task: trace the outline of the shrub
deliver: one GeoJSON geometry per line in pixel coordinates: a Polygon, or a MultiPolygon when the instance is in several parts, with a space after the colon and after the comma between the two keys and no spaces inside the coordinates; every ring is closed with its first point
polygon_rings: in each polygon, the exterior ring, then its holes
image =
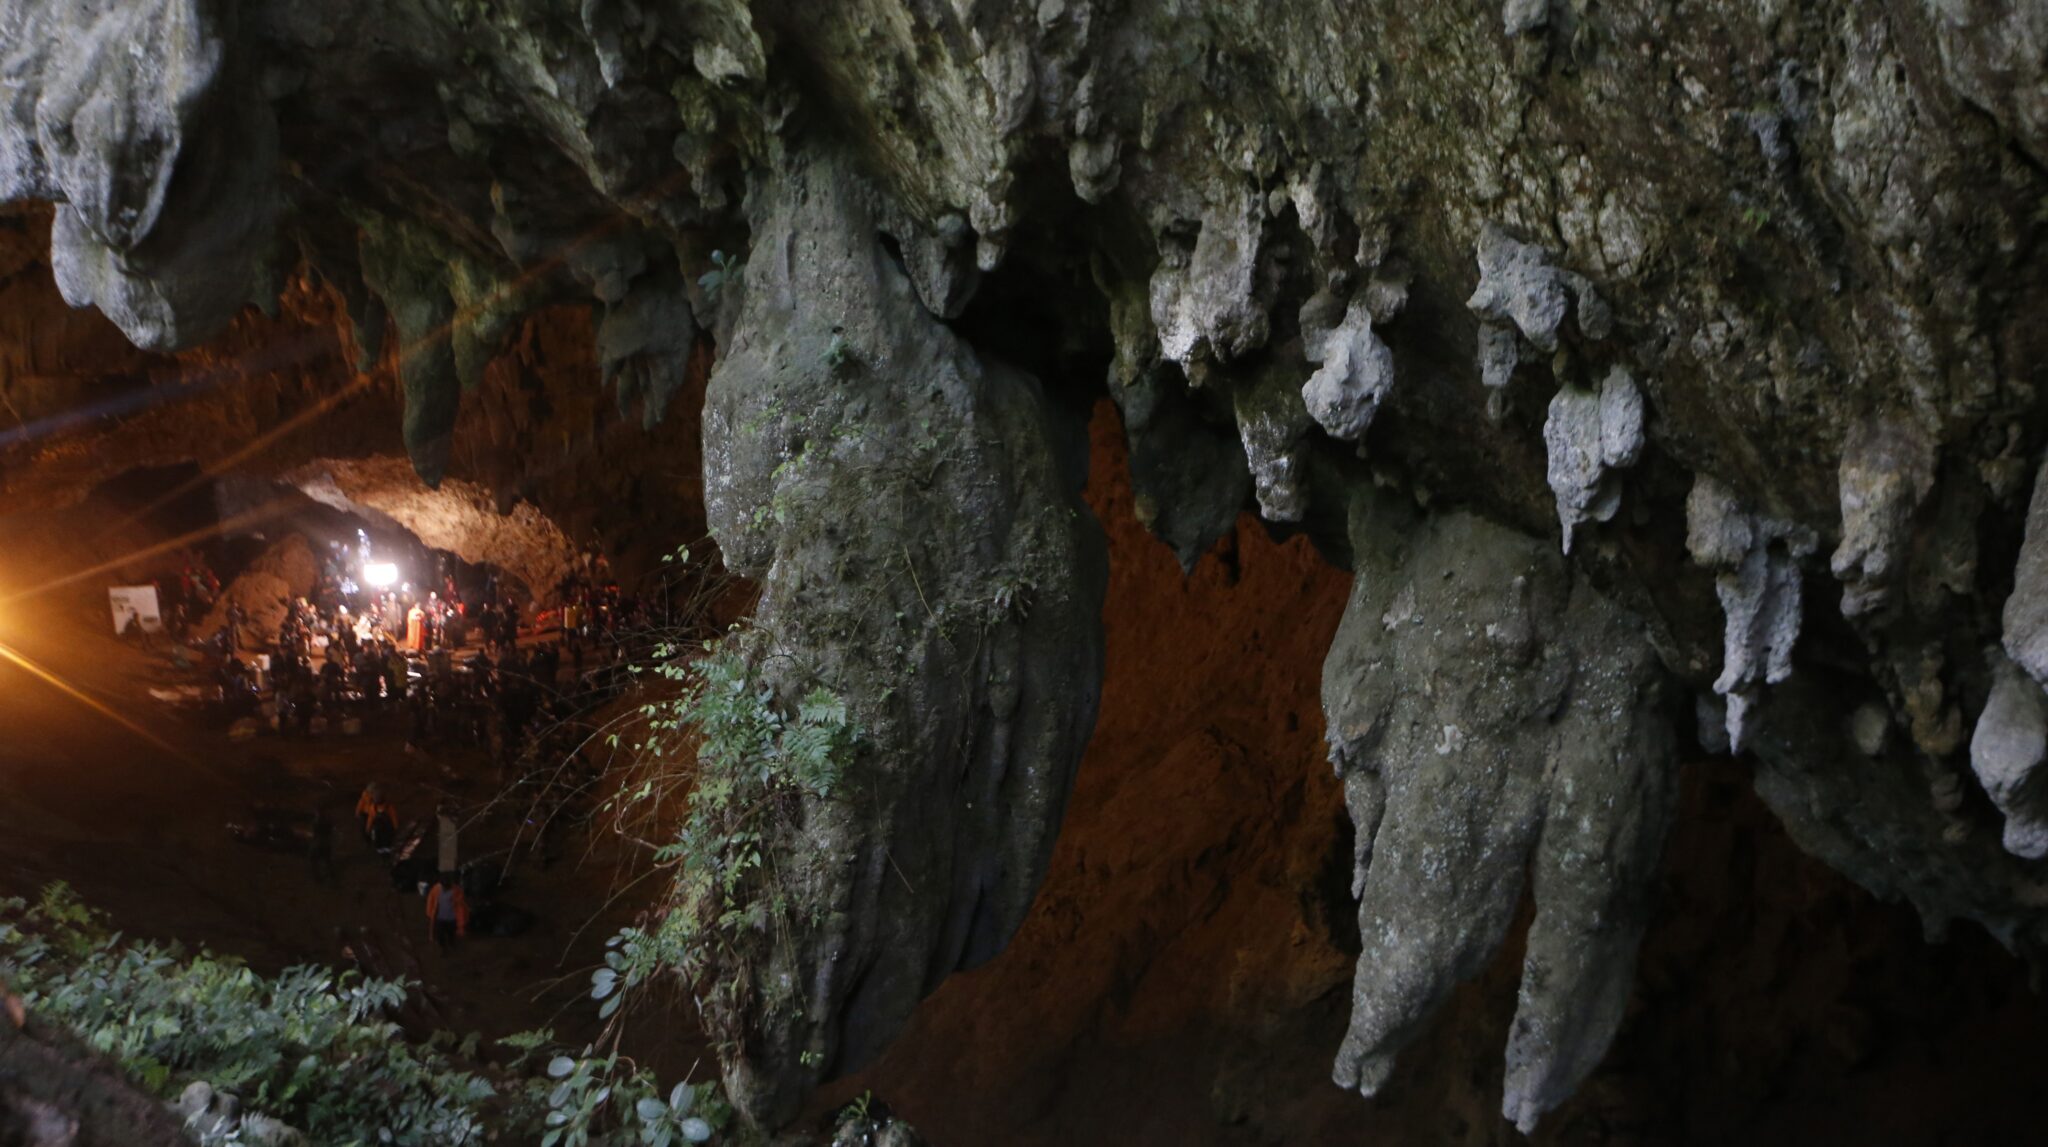
{"type": "Polygon", "coordinates": [[[168,1099],[196,1079],[240,1096],[246,1108],[294,1125],[323,1147],[383,1144],[399,1147],[457,1147],[491,1140],[565,1147],[655,1147],[708,1140],[730,1113],[710,1089],[682,1083],[664,1094],[650,1075],[595,1049],[550,1057],[544,1076],[520,1070],[555,1044],[550,1033],[525,1033],[502,1041],[517,1054],[509,1070],[487,1070],[476,1061],[478,1038],[439,1033],[423,1043],[412,1043],[388,1016],[404,1001],[409,985],[314,967],[294,967],[267,978],[232,959],[119,937],[63,884],[55,884],[32,906],[19,899],[0,899],[0,974],[39,1018],[71,1030],[153,1092],[168,1099]]]}
{"type": "MultiPolygon", "coordinates": [[[[831,797],[857,744],[857,731],[842,700],[823,687],[812,688],[792,705],[784,705],[760,672],[766,635],[742,628],[688,658],[672,648],[658,648],[650,670],[677,686],[669,695],[640,707],[641,733],[631,748],[645,769],[665,777],[695,761],[687,813],[654,857],[672,873],[663,911],[651,926],[627,929],[612,938],[605,966],[594,973],[592,994],[608,1017],[634,989],[664,971],[676,971],[691,986],[722,1051],[731,1052],[740,1032],[720,1029],[720,1018],[747,1015],[749,1001],[771,1009],[795,1003],[784,999],[749,1000],[773,946],[787,940],[794,907],[791,890],[776,866],[775,842],[801,832],[805,803],[831,797]]],[[[650,801],[667,788],[650,779],[617,799],[622,804],[650,801]]]]}

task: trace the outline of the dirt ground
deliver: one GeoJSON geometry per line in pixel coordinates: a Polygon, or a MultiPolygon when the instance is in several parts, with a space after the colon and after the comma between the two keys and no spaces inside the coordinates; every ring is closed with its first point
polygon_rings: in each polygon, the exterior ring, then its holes
{"type": "MultiPolygon", "coordinates": [[[[376,971],[420,981],[412,1024],[494,1037],[545,1026],[577,1044],[597,1037],[599,1026],[586,989],[606,937],[631,920],[628,908],[608,901],[626,859],[604,840],[564,838],[559,861],[547,866],[525,851],[512,852],[504,902],[534,914],[536,926],[514,939],[473,936],[445,955],[432,947],[421,896],[393,891],[387,866],[361,839],[350,816],[357,794],[372,779],[382,784],[404,823],[419,817],[431,831],[433,807],[446,798],[462,809],[464,858],[502,852],[532,836],[519,804],[499,801],[496,782],[477,750],[406,753],[404,715],[396,709],[370,717],[360,737],[229,739],[218,716],[152,699],[148,690],[201,680],[200,672],[178,672],[165,645],[149,652],[113,637],[103,590],[118,570],[26,599],[15,594],[139,547],[151,534],[138,528],[100,539],[78,527],[100,517],[89,511],[0,517],[0,642],[20,659],[0,658],[0,895],[34,896],[47,882],[65,880],[129,934],[205,945],[269,972],[298,962],[348,966],[350,954],[367,956],[376,971]],[[316,880],[303,853],[267,850],[235,839],[228,827],[274,814],[307,819],[316,806],[327,809],[336,826],[336,872],[331,885],[316,880]]],[[[694,1028],[678,1010],[657,1007],[634,1015],[623,1047],[671,1080],[707,1058],[694,1028]]]]}

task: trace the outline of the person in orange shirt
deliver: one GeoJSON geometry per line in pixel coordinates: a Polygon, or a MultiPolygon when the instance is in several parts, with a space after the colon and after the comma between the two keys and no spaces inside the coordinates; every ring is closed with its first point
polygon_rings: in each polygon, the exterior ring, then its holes
{"type": "Polygon", "coordinates": [[[430,937],[444,951],[457,939],[465,937],[469,919],[469,908],[456,873],[444,872],[429,890],[426,897],[426,914],[430,924],[430,937]]]}

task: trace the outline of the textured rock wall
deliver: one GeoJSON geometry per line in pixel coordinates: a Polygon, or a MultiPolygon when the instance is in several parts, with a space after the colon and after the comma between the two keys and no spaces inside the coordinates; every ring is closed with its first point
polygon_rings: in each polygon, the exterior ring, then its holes
{"type": "Polygon", "coordinates": [[[315,500],[345,512],[361,513],[366,510],[396,522],[429,548],[451,552],[468,562],[492,565],[518,579],[530,595],[543,599],[571,572],[579,553],[560,527],[529,503],[521,503],[502,514],[487,489],[462,479],[448,479],[432,490],[414,481],[403,459],[387,457],[362,460],[321,460],[292,471],[282,477],[315,500]]]}
{"type": "Polygon", "coordinates": [[[546,307],[526,317],[481,370],[478,388],[462,397],[463,416],[450,445],[450,481],[430,489],[403,462],[398,344],[388,342],[359,370],[345,301],[333,285],[302,277],[285,292],[281,316],[240,315],[223,338],[177,355],[139,353],[97,314],[64,308],[39,247],[48,241],[48,218],[0,213],[9,259],[0,263],[0,494],[14,510],[70,505],[129,469],[199,462],[203,478],[240,477],[318,485],[339,508],[392,512],[433,544],[512,569],[539,595],[550,591],[574,548],[600,541],[627,578],[654,568],[677,543],[704,537],[697,417],[710,364],[709,348],[699,338],[673,366],[682,377],[674,408],[649,424],[638,393],[596,390],[599,317],[579,303],[546,307]]]}
{"type": "MultiPolygon", "coordinates": [[[[1488,586],[1417,589],[1476,665],[1445,684],[1479,708],[1469,754],[1423,698],[1388,698],[1372,661],[1434,669],[1436,639],[1354,622],[1333,651],[1332,705],[1386,705],[1384,737],[1333,729],[1362,833],[1365,907],[1430,903],[1398,983],[1367,967],[1339,1077],[1364,1088],[1434,999],[1498,939],[1505,890],[1585,856],[1598,898],[1625,905],[1656,834],[1652,694],[1691,695],[1699,741],[1759,759],[1759,789],[1801,843],[1873,891],[1912,900],[1932,930],[1967,917],[2029,954],[2045,939],[2032,825],[2042,676],[2033,651],[2039,540],[2025,507],[2044,438],[2041,227],[2048,157],[2048,32],[2037,4],[1482,4],[1044,0],[1034,4],[703,0],[662,8],[622,3],[126,3],[88,8],[0,1],[0,195],[58,202],[51,258],[67,298],[97,305],[140,345],[181,345],[216,329],[295,260],[316,269],[367,356],[388,355],[402,378],[403,448],[428,484],[463,466],[461,410],[533,308],[572,300],[600,312],[592,365],[642,417],[680,406],[677,359],[707,331],[722,355],[703,442],[711,520],[737,566],[768,574],[770,613],[830,610],[795,587],[884,577],[906,521],[948,526],[946,550],[901,555],[931,611],[1066,587],[1051,618],[1034,609],[1013,665],[1067,664],[1056,725],[1019,759],[1068,760],[1087,728],[1088,562],[1043,516],[1061,504],[1048,405],[974,344],[998,337],[1023,284],[1058,285],[1041,307],[1052,342],[1087,346],[1105,381],[1040,373],[1054,405],[1104,384],[1125,412],[1139,513],[1191,563],[1249,502],[1381,583],[1421,559],[1495,574],[1488,586]],[[1566,842],[1554,777],[1576,769],[1635,805],[1566,842]],[[1600,762],[1567,759],[1558,731],[1588,719],[1561,675],[1630,719],[1600,762]],[[1425,521],[1395,531],[1425,557],[1386,557],[1353,513],[1370,499],[1407,499],[1425,521]],[[912,513],[886,503],[921,457],[967,450],[975,476],[928,470],[912,513]],[[934,401],[976,394],[1001,449],[966,434],[934,401]],[[1456,895],[1413,886],[1416,855],[1456,857],[1456,895]],[[1480,617],[1527,637],[1468,637],[1480,617]],[[1426,793],[1460,796],[1449,820],[1426,793]]],[[[1625,967],[1626,929],[1564,940],[1511,1048],[1510,1115],[1530,1120],[1599,1053],[1612,998],[1581,986],[1625,967]]],[[[1054,767],[1009,812],[1014,841],[985,925],[933,891],[904,916],[922,987],[1006,929],[1060,808],[1054,767]]],[[[761,1112],[786,1109],[800,1044],[838,1064],[837,1006],[762,1062],[761,1112]]],[[[876,777],[910,777],[955,753],[954,732],[908,737],[880,721],[876,777]]],[[[894,648],[893,638],[810,620],[804,640],[824,663],[894,648]]],[[[935,711],[961,716],[1023,671],[972,662],[935,711]]],[[[882,977],[858,1026],[865,1049],[903,1015],[911,978],[882,977]]],[[[888,814],[846,828],[849,865],[896,832],[888,814]]],[[[1594,906],[1560,904],[1538,920],[1570,937],[1594,906]]],[[[942,869],[987,843],[967,830],[932,858],[942,869]]],[[[913,662],[960,667],[913,641],[913,662]]]]}
{"type": "Polygon", "coordinates": [[[764,584],[755,622],[770,644],[760,655],[765,673],[793,697],[820,681],[848,703],[863,739],[846,791],[806,806],[802,833],[776,843],[794,865],[798,923],[763,975],[800,986],[794,1010],[743,1017],[747,1037],[725,1076],[736,1103],[772,1123],[794,1115],[814,1082],[871,1060],[947,973],[986,961],[1008,943],[1036,894],[1099,697],[1104,559],[1096,526],[1078,497],[1087,459],[1079,428],[1048,405],[1037,379],[978,355],[930,315],[875,233],[868,187],[831,154],[787,159],[784,175],[754,191],[759,228],[743,304],[706,398],[706,507],[729,568],[764,584]]]}

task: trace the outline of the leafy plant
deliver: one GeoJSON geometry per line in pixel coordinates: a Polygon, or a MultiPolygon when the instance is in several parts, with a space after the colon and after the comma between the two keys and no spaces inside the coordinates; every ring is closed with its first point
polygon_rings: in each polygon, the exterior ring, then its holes
{"type": "Polygon", "coordinates": [[[847,374],[858,360],[853,348],[836,328],[821,356],[821,362],[832,373],[842,375],[847,374]]]}
{"type": "MultiPolygon", "coordinates": [[[[759,671],[763,634],[741,628],[689,657],[658,647],[653,671],[677,687],[674,693],[641,707],[644,735],[633,747],[647,768],[668,773],[689,759],[695,763],[687,810],[654,857],[672,873],[664,910],[652,925],[625,929],[610,939],[605,965],[592,974],[592,994],[608,1017],[630,992],[664,971],[677,972],[694,991],[714,1037],[730,1048],[740,1035],[719,1019],[739,1015],[767,977],[756,975],[788,935],[795,899],[774,864],[773,841],[800,832],[805,801],[826,799],[838,788],[858,737],[844,701],[823,687],[812,688],[792,705],[785,705],[759,671]]],[[[621,794],[622,803],[650,800],[658,788],[648,781],[621,794]]],[[[794,1005],[791,999],[772,997],[763,1001],[770,1009],[794,1005]]]]}
{"type": "Polygon", "coordinates": [[[529,1060],[555,1046],[551,1032],[522,1033],[500,1042],[516,1054],[508,1073],[475,1063],[477,1038],[438,1033],[422,1043],[410,1041],[389,1017],[405,1000],[409,985],[301,965],[264,978],[233,959],[118,936],[65,885],[53,884],[36,904],[0,898],[0,974],[37,1017],[72,1031],[128,1071],[140,1085],[169,1099],[197,1079],[239,1096],[245,1107],[303,1130],[313,1142],[331,1146],[456,1147],[493,1141],[542,1144],[546,1147],[655,1147],[708,1141],[729,1120],[730,1110],[710,1087],[681,1083],[664,1094],[654,1078],[613,1054],[554,1055],[544,1076],[518,1073],[529,1060]]]}
{"type": "Polygon", "coordinates": [[[711,255],[712,268],[698,278],[698,284],[703,292],[707,306],[716,308],[720,295],[727,285],[737,283],[743,275],[744,265],[735,257],[720,250],[714,250],[711,255]]]}
{"type": "MultiPolygon", "coordinates": [[[[541,1147],[585,1147],[590,1144],[630,1143],[664,1147],[680,1143],[704,1143],[716,1132],[712,1119],[696,1113],[699,1097],[710,1089],[680,1083],[664,1097],[644,1072],[628,1071],[615,1051],[605,1057],[557,1055],[546,1066],[547,1079],[541,1147]]],[[[712,1113],[722,1125],[724,1112],[712,1113]]]]}

